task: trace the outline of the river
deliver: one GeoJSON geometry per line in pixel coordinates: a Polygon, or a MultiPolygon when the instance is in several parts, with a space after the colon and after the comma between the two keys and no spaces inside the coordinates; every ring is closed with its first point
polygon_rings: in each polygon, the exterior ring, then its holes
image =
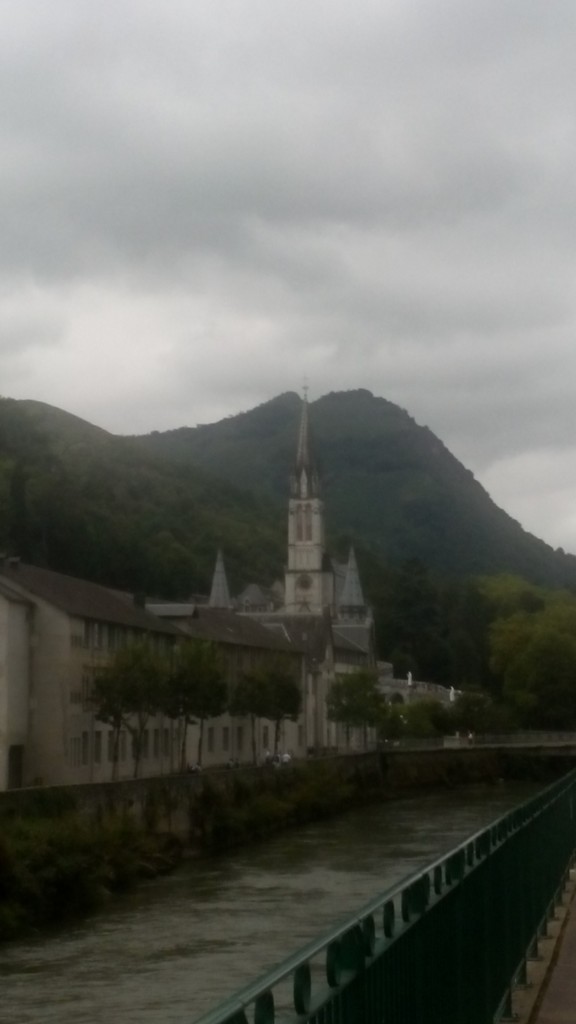
{"type": "Polygon", "coordinates": [[[104,911],[85,922],[4,948],[0,954],[0,1022],[10,1024],[191,1024],[199,1015],[396,882],[427,863],[535,792],[535,786],[507,784],[495,787],[475,787],[404,799],[352,812],[335,820],[307,826],[247,849],[208,861],[190,861],[172,875],[161,877],[110,903],[104,911]]]}

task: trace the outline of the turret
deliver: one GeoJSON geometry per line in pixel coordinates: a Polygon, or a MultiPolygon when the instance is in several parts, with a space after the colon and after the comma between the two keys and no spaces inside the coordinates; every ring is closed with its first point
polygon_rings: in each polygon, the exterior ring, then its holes
{"type": "Polygon", "coordinates": [[[340,617],[357,619],[365,616],[366,608],[356,558],[354,548],[350,547],[344,582],[338,601],[338,612],[340,617]]]}
{"type": "Polygon", "coordinates": [[[209,600],[209,607],[223,609],[231,608],[232,604],[224,563],[222,551],[219,549],[217,555],[209,600]]]}

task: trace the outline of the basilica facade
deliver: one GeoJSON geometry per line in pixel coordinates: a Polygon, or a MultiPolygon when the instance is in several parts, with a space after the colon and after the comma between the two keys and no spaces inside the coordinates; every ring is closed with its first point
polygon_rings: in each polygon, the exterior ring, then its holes
{"type": "Polygon", "coordinates": [[[303,397],[294,461],[289,479],[287,538],[287,553],[284,579],[268,587],[256,582],[249,584],[235,600],[230,595],[222,554],[218,554],[209,602],[211,607],[235,607],[239,613],[259,622],[278,637],[283,637],[304,655],[303,704],[303,729],[307,752],[338,749],[342,740],[337,725],[329,721],[326,712],[326,696],[337,677],[358,670],[376,668],[373,615],[365,601],[354,549],[350,549],[346,563],[341,563],[331,558],[326,545],[325,513],[321,480],[316,465],[311,434],[308,401],[303,397]]]}

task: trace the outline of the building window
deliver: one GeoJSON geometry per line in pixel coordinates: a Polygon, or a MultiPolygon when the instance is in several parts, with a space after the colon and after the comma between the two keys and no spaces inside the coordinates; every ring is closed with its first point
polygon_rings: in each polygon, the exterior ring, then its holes
{"type": "Polygon", "coordinates": [[[207,749],[209,753],[214,753],[214,727],[210,726],[207,731],[207,749]]]}
{"type": "Polygon", "coordinates": [[[170,733],[168,728],[164,728],[163,733],[163,755],[168,758],[170,754],[170,733]]]}
{"type": "Polygon", "coordinates": [[[83,710],[87,711],[91,710],[94,684],[94,671],[90,668],[85,668],[83,672],[81,684],[81,700],[83,710]]]}
{"type": "Polygon", "coordinates": [[[81,759],[82,765],[87,765],[89,762],[89,733],[83,730],[81,738],[81,759]]]}
{"type": "Polygon", "coordinates": [[[310,505],[306,505],[305,510],[305,541],[312,541],[312,509],[310,505]]]}
{"type": "Polygon", "coordinates": [[[301,748],[303,746],[304,738],[304,731],[303,726],[301,723],[298,727],[298,744],[301,748]]]}
{"type": "Polygon", "coordinates": [[[242,726],[238,726],[237,729],[236,741],[237,753],[241,754],[243,750],[243,735],[244,731],[242,726]]]}
{"type": "Polygon", "coordinates": [[[107,736],[107,759],[109,763],[113,763],[114,753],[114,731],[109,729],[107,736]]]}
{"type": "Polygon", "coordinates": [[[70,753],[72,764],[76,766],[80,765],[81,761],[81,741],[79,737],[75,737],[71,739],[70,748],[70,753]]]}
{"type": "Polygon", "coordinates": [[[262,744],[265,750],[269,748],[269,726],[263,726],[262,731],[262,744]]]}
{"type": "Polygon", "coordinates": [[[146,728],[142,734],[141,743],[141,755],[142,759],[148,759],[149,755],[149,730],[146,728]]]}
{"type": "Polygon", "coordinates": [[[123,762],[126,760],[127,752],[127,738],[126,731],[122,730],[120,733],[120,737],[119,750],[120,751],[119,760],[123,762]]]}
{"type": "Polygon", "coordinates": [[[303,519],[303,510],[301,506],[298,506],[296,513],[296,540],[301,542],[304,538],[303,519]]]}
{"type": "Polygon", "coordinates": [[[160,731],[157,727],[153,731],[153,755],[154,759],[158,759],[160,756],[160,731]]]}
{"type": "Polygon", "coordinates": [[[94,764],[101,764],[102,754],[102,732],[98,729],[94,734],[94,764]]]}
{"type": "Polygon", "coordinates": [[[223,752],[229,752],[229,727],[225,725],[222,729],[222,748],[223,752]]]}

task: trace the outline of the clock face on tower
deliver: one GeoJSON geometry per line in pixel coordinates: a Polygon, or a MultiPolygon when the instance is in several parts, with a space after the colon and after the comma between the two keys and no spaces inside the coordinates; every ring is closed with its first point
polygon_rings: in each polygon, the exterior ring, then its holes
{"type": "Polygon", "coordinates": [[[301,574],[297,579],[296,584],[298,589],[302,591],[307,591],[311,588],[312,584],[312,580],[310,576],[306,574],[301,574]]]}

